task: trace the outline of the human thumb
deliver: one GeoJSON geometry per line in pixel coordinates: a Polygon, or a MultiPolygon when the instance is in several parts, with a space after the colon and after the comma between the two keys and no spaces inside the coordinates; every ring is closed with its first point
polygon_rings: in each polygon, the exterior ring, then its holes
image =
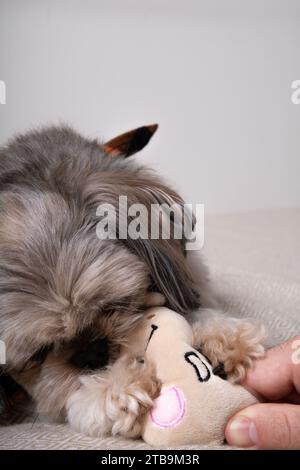
{"type": "Polygon", "coordinates": [[[239,447],[254,447],[260,449],[300,449],[300,405],[264,403],[254,405],[242,410],[230,419],[225,430],[225,436],[228,444],[239,447]]]}

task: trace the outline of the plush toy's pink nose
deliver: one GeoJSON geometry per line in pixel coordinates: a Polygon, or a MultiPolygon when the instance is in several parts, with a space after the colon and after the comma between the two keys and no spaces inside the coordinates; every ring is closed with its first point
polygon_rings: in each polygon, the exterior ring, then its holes
{"type": "Polygon", "coordinates": [[[175,386],[164,388],[159,396],[155,401],[154,406],[150,413],[150,417],[152,421],[157,427],[164,428],[168,428],[177,426],[182,420],[184,416],[185,412],[185,400],[183,392],[179,388],[175,386]]]}

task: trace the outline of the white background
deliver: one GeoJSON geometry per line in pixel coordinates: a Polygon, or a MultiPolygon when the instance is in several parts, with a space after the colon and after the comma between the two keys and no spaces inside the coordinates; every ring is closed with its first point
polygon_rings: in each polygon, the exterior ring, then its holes
{"type": "Polygon", "coordinates": [[[300,106],[291,103],[291,83],[300,77],[300,2],[296,0],[46,0],[0,0],[0,78],[7,84],[7,105],[0,105],[0,145],[15,133],[42,124],[66,121],[86,135],[105,139],[139,125],[155,122],[160,124],[160,130],[149,146],[136,158],[156,168],[180,190],[189,202],[205,203],[206,212],[215,213],[245,210],[300,206],[300,106]]]}

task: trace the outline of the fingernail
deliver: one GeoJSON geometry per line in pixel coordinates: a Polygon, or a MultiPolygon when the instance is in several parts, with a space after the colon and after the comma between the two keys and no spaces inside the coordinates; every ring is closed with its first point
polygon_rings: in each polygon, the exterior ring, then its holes
{"type": "Polygon", "coordinates": [[[236,417],[238,418],[233,419],[228,428],[226,433],[226,437],[229,444],[240,447],[247,447],[254,446],[257,442],[257,433],[255,423],[248,418],[243,416],[236,417]]]}

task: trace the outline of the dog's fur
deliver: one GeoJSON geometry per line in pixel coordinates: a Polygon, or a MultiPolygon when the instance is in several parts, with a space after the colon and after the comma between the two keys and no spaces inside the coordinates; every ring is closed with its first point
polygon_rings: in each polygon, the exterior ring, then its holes
{"type": "Polygon", "coordinates": [[[38,413],[69,421],[73,427],[92,435],[101,435],[109,433],[137,436],[140,430],[139,419],[148,409],[160,389],[152,365],[136,357],[121,357],[120,350],[132,328],[143,319],[143,312],[147,306],[163,303],[180,313],[188,315],[194,323],[195,343],[211,360],[214,366],[223,363],[227,374],[235,380],[240,380],[252,359],[262,354],[261,335],[251,324],[223,316],[214,309],[209,309],[213,304],[206,268],[199,261],[198,278],[190,267],[183,243],[178,240],[100,240],[96,237],[97,205],[107,202],[117,208],[119,195],[127,195],[128,205],[138,202],[149,208],[152,203],[184,203],[179,195],[148,170],[120,156],[109,156],[97,141],[85,139],[68,127],[54,127],[40,130],[18,137],[0,151],[0,338],[6,343],[8,363],[4,369],[20,383],[34,399],[38,413]]]}

